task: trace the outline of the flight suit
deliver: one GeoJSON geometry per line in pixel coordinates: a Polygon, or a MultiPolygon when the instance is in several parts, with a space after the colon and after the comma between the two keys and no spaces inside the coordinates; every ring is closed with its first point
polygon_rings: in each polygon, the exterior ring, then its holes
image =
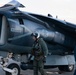
{"type": "Polygon", "coordinates": [[[38,69],[41,74],[42,75],[46,75],[45,70],[44,72],[44,67],[45,55],[46,57],[48,53],[48,49],[46,44],[42,38],[39,38],[37,42],[36,40],[33,45],[32,54],[34,57],[33,63],[34,69],[33,67],[34,71],[34,75],[38,75],[38,69]]]}

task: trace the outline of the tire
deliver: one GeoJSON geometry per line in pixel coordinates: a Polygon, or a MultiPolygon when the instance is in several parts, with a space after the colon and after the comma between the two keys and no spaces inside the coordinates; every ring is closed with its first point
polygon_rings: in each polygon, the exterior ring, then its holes
{"type": "MultiPolygon", "coordinates": [[[[11,64],[7,67],[10,69],[12,69],[16,70],[16,75],[20,75],[20,67],[16,64],[11,64]]],[[[13,75],[11,73],[7,72],[6,71],[6,75],[13,75]]]]}
{"type": "Polygon", "coordinates": [[[65,66],[60,66],[58,67],[60,71],[71,72],[74,70],[74,65],[63,65],[65,66]]]}

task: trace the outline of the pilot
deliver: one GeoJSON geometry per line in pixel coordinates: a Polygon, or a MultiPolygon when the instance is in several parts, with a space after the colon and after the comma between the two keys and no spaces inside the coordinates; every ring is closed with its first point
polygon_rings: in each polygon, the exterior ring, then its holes
{"type": "Polygon", "coordinates": [[[39,71],[41,74],[42,75],[46,75],[45,71],[44,70],[44,64],[46,61],[46,57],[48,53],[48,49],[46,44],[42,38],[40,38],[40,35],[36,33],[34,33],[33,35],[32,33],[33,40],[34,38],[34,43],[32,49],[32,56],[29,57],[29,61],[33,55],[34,56],[33,65],[34,71],[34,75],[38,75],[38,69],[39,71]]]}

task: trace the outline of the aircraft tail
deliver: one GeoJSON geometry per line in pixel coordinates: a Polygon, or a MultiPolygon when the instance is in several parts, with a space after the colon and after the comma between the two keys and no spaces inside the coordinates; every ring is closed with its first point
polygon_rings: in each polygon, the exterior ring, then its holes
{"type": "Polygon", "coordinates": [[[13,7],[11,8],[17,7],[15,8],[19,7],[23,7],[21,8],[26,7],[24,5],[19,2],[15,0],[13,0],[8,3],[1,7],[0,6],[0,10],[1,8],[5,8],[5,9],[2,10],[6,10],[6,8],[6,7],[10,8],[13,7]]]}
{"type": "Polygon", "coordinates": [[[15,0],[10,1],[12,2],[7,3],[7,5],[11,5],[15,7],[26,7],[24,5],[19,2],[15,0]]]}

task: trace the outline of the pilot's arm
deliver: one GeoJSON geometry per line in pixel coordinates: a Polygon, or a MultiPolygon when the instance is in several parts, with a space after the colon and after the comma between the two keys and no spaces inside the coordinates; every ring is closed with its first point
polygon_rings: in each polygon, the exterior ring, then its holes
{"type": "Polygon", "coordinates": [[[34,45],[31,49],[31,53],[28,59],[28,61],[29,63],[34,54],[34,45]]]}
{"type": "Polygon", "coordinates": [[[48,49],[47,45],[43,39],[41,38],[40,37],[39,42],[41,45],[41,47],[44,53],[44,57],[46,57],[48,54],[48,49]]]}

